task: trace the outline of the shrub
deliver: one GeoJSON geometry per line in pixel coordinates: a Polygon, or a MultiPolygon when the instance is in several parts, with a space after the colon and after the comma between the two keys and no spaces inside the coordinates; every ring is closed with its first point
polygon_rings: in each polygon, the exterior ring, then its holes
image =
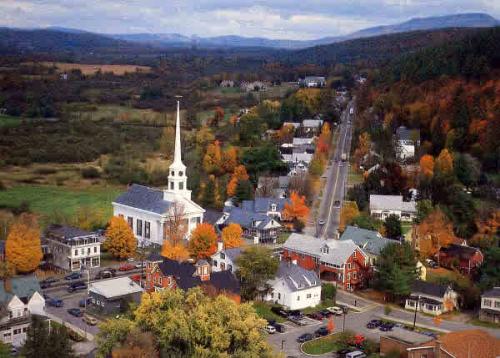
{"type": "Polygon", "coordinates": [[[81,176],[86,179],[93,179],[98,178],[101,176],[100,172],[97,168],[93,167],[86,167],[81,170],[81,176]]]}
{"type": "Polygon", "coordinates": [[[296,232],[302,232],[305,226],[305,225],[301,220],[297,219],[296,218],[293,222],[293,227],[296,232]]]}
{"type": "Polygon", "coordinates": [[[25,201],[22,201],[18,207],[16,207],[12,208],[12,213],[17,216],[23,213],[29,213],[30,211],[30,206],[29,202],[25,201]]]}
{"type": "Polygon", "coordinates": [[[322,300],[331,299],[331,300],[335,300],[336,294],[336,288],[333,284],[327,283],[326,283],[322,285],[321,297],[322,295],[322,300]]]}

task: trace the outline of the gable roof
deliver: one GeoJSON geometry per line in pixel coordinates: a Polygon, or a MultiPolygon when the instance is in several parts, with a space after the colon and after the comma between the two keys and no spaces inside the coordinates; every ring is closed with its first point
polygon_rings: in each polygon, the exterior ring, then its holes
{"type": "Polygon", "coordinates": [[[444,334],[439,339],[442,348],[457,358],[467,358],[471,357],[478,358],[496,358],[500,356],[500,340],[481,329],[473,329],[471,330],[457,331],[444,334]]]}
{"type": "Polygon", "coordinates": [[[399,140],[419,140],[420,138],[420,130],[418,129],[410,129],[404,126],[399,126],[396,131],[396,135],[399,140]]]}
{"type": "Polygon", "coordinates": [[[319,127],[322,125],[323,121],[320,119],[304,119],[302,122],[302,126],[305,127],[311,128],[312,127],[319,127]]]}
{"type": "Polygon", "coordinates": [[[235,262],[235,261],[241,254],[243,250],[243,248],[239,247],[237,248],[225,249],[224,252],[228,258],[229,257],[231,260],[231,261],[235,262]]]}
{"type": "Polygon", "coordinates": [[[95,235],[95,233],[78,228],[70,226],[52,224],[46,229],[45,236],[53,236],[64,239],[70,239],[78,237],[88,236],[95,235]]]}
{"type": "Polygon", "coordinates": [[[131,294],[138,293],[143,291],[142,287],[136,283],[128,277],[119,277],[106,280],[93,282],[89,285],[89,290],[107,298],[112,298],[125,296],[131,294]]]}
{"type": "Polygon", "coordinates": [[[483,298],[500,298],[500,287],[495,287],[489,290],[484,292],[482,295],[483,298]]]}
{"type": "Polygon", "coordinates": [[[403,197],[400,195],[376,195],[372,194],[370,197],[370,201],[369,205],[371,210],[394,210],[398,211],[399,210],[409,212],[416,212],[416,203],[413,201],[407,202],[403,201],[403,197]]]}
{"type": "Polygon", "coordinates": [[[251,228],[264,229],[273,219],[262,213],[257,213],[252,211],[244,210],[238,207],[230,207],[229,215],[224,221],[225,224],[235,223],[239,225],[244,228],[251,228]],[[254,223],[258,223],[255,227],[254,223]]]}
{"type": "Polygon", "coordinates": [[[389,244],[394,243],[398,243],[398,241],[391,240],[383,237],[376,231],[369,230],[356,227],[352,226],[347,226],[340,238],[340,240],[351,240],[366,252],[376,256],[380,255],[382,249],[389,244]]]}
{"type": "Polygon", "coordinates": [[[136,184],[132,184],[128,189],[128,191],[120,195],[114,202],[115,203],[159,214],[165,214],[173,203],[169,201],[164,200],[163,191],[158,189],[148,187],[136,184]]]}
{"type": "Polygon", "coordinates": [[[31,274],[32,275],[18,276],[14,277],[10,279],[11,290],[8,293],[5,289],[4,281],[0,282],[0,302],[4,303],[8,303],[14,295],[21,299],[25,304],[35,292],[42,292],[39,284],[38,280],[35,275],[31,274]]]}
{"type": "Polygon", "coordinates": [[[481,253],[481,252],[478,248],[462,245],[452,244],[447,247],[441,247],[440,249],[440,253],[443,253],[449,256],[455,257],[460,259],[464,259],[468,260],[469,259],[477,253],[481,253]]]}
{"type": "Polygon", "coordinates": [[[441,285],[428,282],[420,280],[415,280],[412,286],[412,295],[416,295],[420,294],[430,296],[437,298],[442,299],[444,295],[448,289],[448,286],[441,285]]]}
{"type": "Polygon", "coordinates": [[[271,207],[273,204],[276,205],[276,210],[281,212],[284,208],[285,203],[289,201],[289,199],[276,198],[262,197],[258,197],[253,200],[245,200],[241,203],[241,207],[243,210],[258,213],[266,213],[271,210],[271,207]]]}
{"type": "Polygon", "coordinates": [[[286,284],[290,290],[294,292],[314,287],[321,286],[321,282],[317,275],[314,271],[307,270],[295,264],[293,264],[289,261],[281,261],[278,270],[276,274],[276,280],[283,280],[286,284]]]}
{"type": "Polygon", "coordinates": [[[184,290],[203,285],[209,284],[216,288],[217,290],[231,292],[239,295],[240,291],[240,286],[239,282],[233,274],[228,270],[217,272],[211,272],[209,281],[203,281],[197,276],[195,276],[196,268],[194,264],[190,262],[180,262],[165,258],[163,262],[159,263],[158,266],[164,276],[173,276],[178,287],[184,290]]]}
{"type": "Polygon", "coordinates": [[[326,240],[320,239],[312,236],[294,233],[292,233],[282,247],[291,251],[302,253],[319,258],[323,262],[338,265],[344,264],[355,251],[361,252],[363,255],[367,255],[351,240],[336,240],[332,239],[326,240]],[[327,246],[329,251],[326,253],[321,250],[327,246]]]}

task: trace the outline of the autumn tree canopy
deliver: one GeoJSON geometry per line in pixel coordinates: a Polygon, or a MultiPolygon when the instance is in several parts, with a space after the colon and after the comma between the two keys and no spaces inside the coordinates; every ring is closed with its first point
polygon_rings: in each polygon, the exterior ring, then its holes
{"type": "Polygon", "coordinates": [[[170,213],[164,226],[165,234],[165,240],[163,241],[161,255],[167,258],[178,261],[182,261],[189,258],[189,252],[184,242],[184,239],[187,233],[188,227],[187,221],[185,217],[184,206],[178,202],[174,202],[170,209],[170,213]]]}
{"type": "Polygon", "coordinates": [[[217,176],[223,174],[222,158],[222,154],[220,146],[220,142],[217,140],[207,146],[206,153],[203,159],[203,168],[207,174],[213,174],[217,176]]]}
{"type": "Polygon", "coordinates": [[[342,207],[341,211],[339,227],[339,231],[344,231],[346,226],[352,223],[352,222],[356,217],[360,215],[360,213],[357,205],[355,201],[344,201],[342,207]]]}
{"type": "Polygon", "coordinates": [[[297,192],[293,191],[290,196],[290,200],[285,203],[283,213],[284,219],[290,221],[298,220],[305,223],[309,215],[309,209],[305,202],[305,196],[300,196],[297,192]]]}
{"type": "Polygon", "coordinates": [[[31,272],[37,268],[43,256],[41,248],[40,231],[36,218],[32,215],[28,214],[23,214],[11,225],[5,246],[6,254],[6,260],[15,271],[21,273],[31,272]]]}
{"type": "Polygon", "coordinates": [[[195,229],[192,231],[188,246],[190,254],[194,258],[200,259],[204,258],[208,258],[216,252],[217,235],[213,226],[207,223],[202,223],[197,225],[195,229]]]}
{"type": "Polygon", "coordinates": [[[234,248],[242,246],[244,244],[244,240],[242,239],[243,231],[240,225],[235,223],[231,223],[222,230],[222,238],[224,245],[226,249],[234,248]]]}
{"type": "Polygon", "coordinates": [[[453,226],[451,222],[443,212],[443,211],[438,208],[429,214],[417,227],[417,232],[419,243],[420,253],[422,257],[430,257],[437,253],[441,247],[449,246],[456,238],[453,231],[453,226]]]}
{"type": "Polygon", "coordinates": [[[131,257],[136,253],[137,241],[130,227],[123,217],[113,216],[109,223],[105,234],[106,238],[103,245],[106,250],[107,250],[115,257],[123,259],[131,257]]]}
{"type": "Polygon", "coordinates": [[[434,159],[432,155],[431,155],[425,154],[427,155],[422,156],[420,160],[420,171],[421,173],[424,177],[429,179],[433,177],[434,173],[434,159]]]}
{"type": "Polygon", "coordinates": [[[246,169],[244,165],[238,165],[234,170],[234,172],[227,186],[227,193],[229,197],[235,196],[238,185],[240,182],[249,180],[249,176],[246,169]]]}

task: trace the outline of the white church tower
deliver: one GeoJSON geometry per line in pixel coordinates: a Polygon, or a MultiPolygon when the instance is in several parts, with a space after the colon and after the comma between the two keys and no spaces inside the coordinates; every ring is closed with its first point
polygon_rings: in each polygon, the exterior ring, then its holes
{"type": "Polygon", "coordinates": [[[171,194],[177,194],[191,201],[191,190],[188,190],[187,185],[186,167],[182,161],[182,154],[180,134],[180,102],[177,101],[176,129],[175,136],[175,140],[174,159],[169,168],[168,183],[168,187],[164,191],[164,199],[167,200],[171,198],[171,194]]]}

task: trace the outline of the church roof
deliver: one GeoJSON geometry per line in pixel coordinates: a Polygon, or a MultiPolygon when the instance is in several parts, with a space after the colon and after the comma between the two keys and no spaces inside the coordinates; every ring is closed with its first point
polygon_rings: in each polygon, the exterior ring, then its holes
{"type": "Polygon", "coordinates": [[[136,184],[132,184],[129,188],[128,191],[120,195],[114,202],[115,203],[159,214],[165,214],[173,203],[173,202],[164,200],[163,191],[158,189],[148,187],[136,184]]]}

